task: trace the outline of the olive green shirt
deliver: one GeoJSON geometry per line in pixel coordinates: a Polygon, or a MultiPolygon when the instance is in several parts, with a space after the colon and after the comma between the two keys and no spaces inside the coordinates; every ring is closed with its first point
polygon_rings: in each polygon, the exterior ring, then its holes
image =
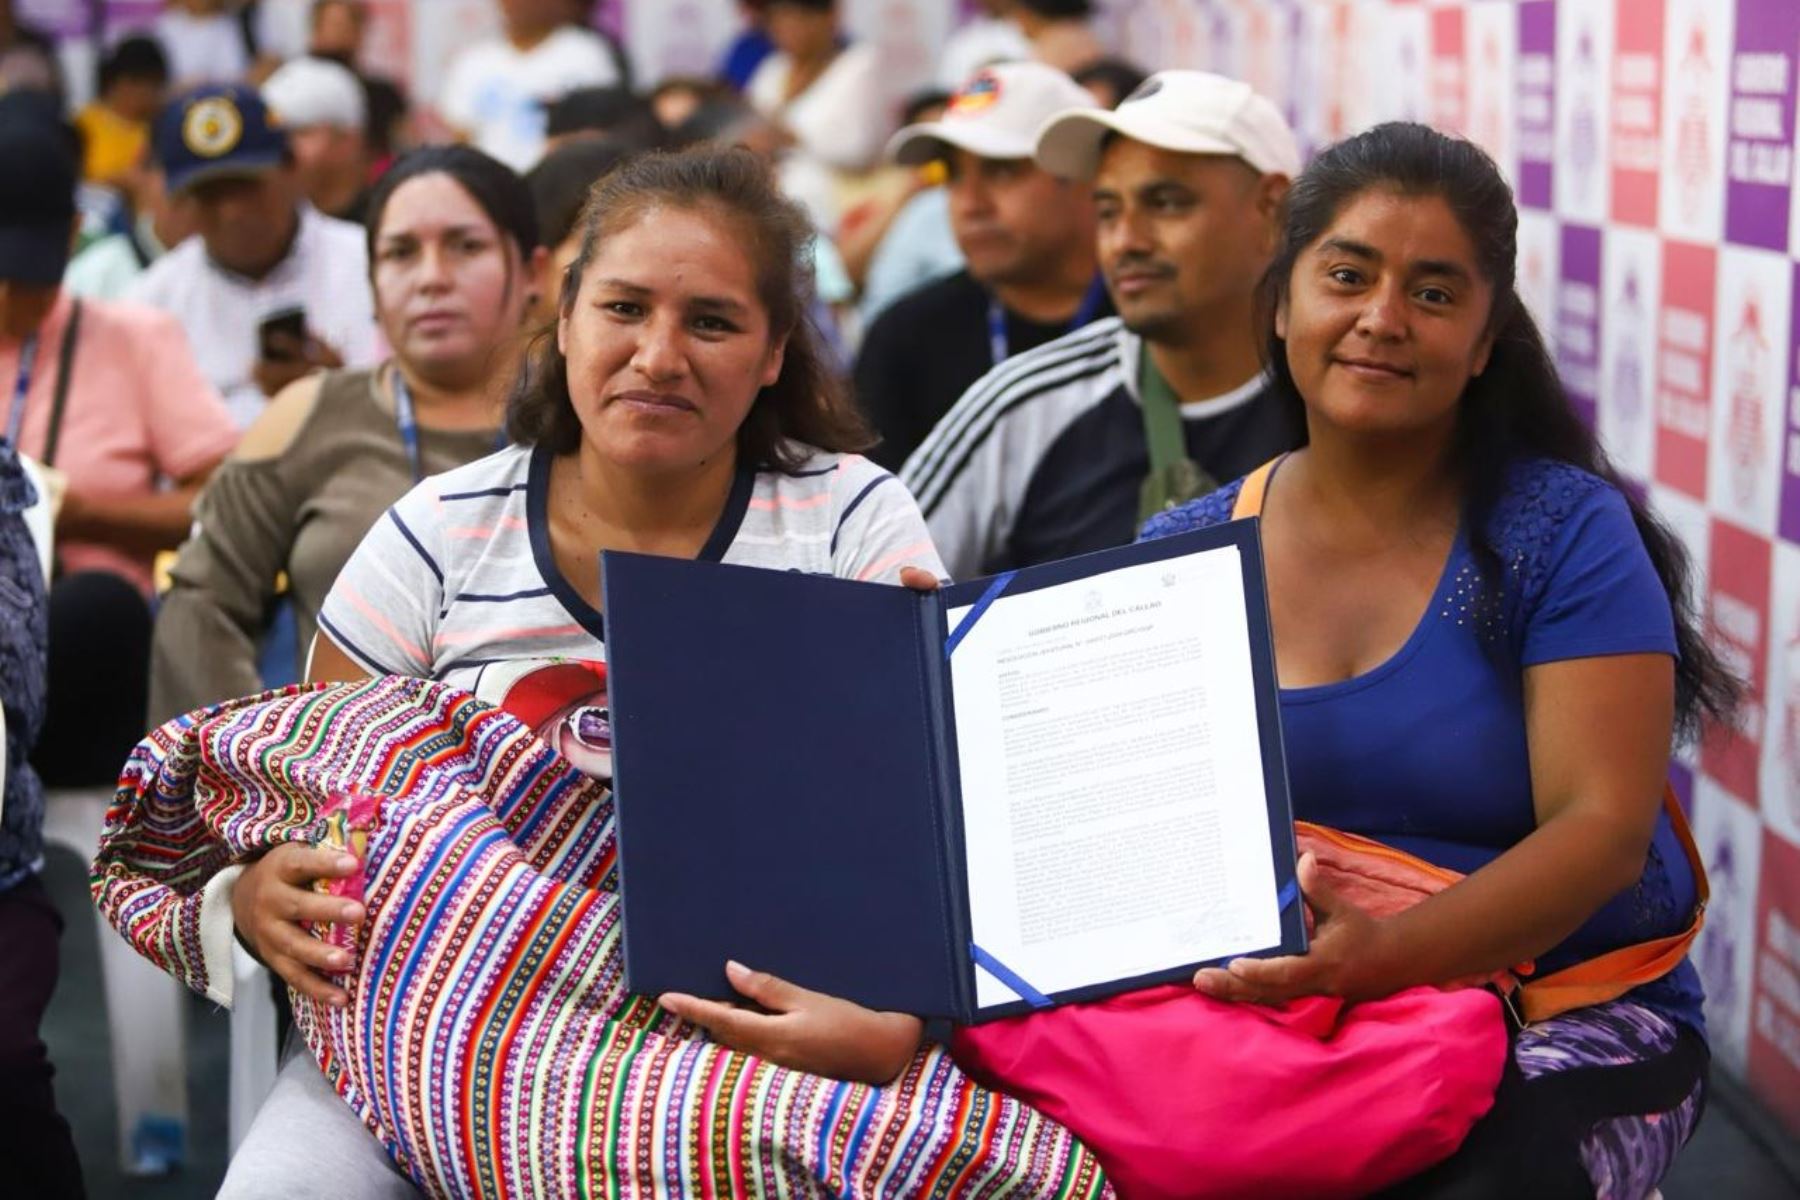
{"type": "MultiPolygon", "coordinates": [[[[278,597],[277,580],[284,575],[296,615],[299,638],[296,675],[302,672],[316,627],[316,614],[342,567],[369,529],[414,484],[413,469],[397,426],[384,371],[354,370],[325,373],[313,398],[279,396],[246,435],[242,448],[216,471],[196,503],[194,525],[172,568],[172,584],[159,607],[154,634],[150,718],[155,724],[208,704],[257,692],[264,686],[257,669],[259,640],[278,597]]],[[[446,431],[420,427],[420,458],[425,474],[437,474],[485,456],[495,448],[495,431],[446,431]]]]}

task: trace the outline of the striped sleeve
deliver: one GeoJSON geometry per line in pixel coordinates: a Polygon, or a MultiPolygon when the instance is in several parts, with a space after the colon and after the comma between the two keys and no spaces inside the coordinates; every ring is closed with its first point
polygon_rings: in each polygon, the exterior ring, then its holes
{"type": "Polygon", "coordinates": [[[319,630],[363,668],[377,675],[400,675],[427,678],[433,674],[433,642],[444,599],[443,555],[432,480],[428,480],[397,502],[375,523],[339,574],[319,613],[319,630]]]}
{"type": "Polygon", "coordinates": [[[1032,478],[1043,455],[1068,423],[1112,389],[1118,375],[1120,323],[1110,318],[1003,362],[971,386],[906,463],[900,477],[917,500],[947,570],[954,578],[969,579],[1007,566],[1006,548],[1032,478]]]}
{"type": "Polygon", "coordinates": [[[898,583],[900,568],[914,565],[943,578],[946,573],[916,502],[897,477],[860,456],[845,457],[833,480],[834,523],[830,547],[833,572],[839,578],[898,583]]]}

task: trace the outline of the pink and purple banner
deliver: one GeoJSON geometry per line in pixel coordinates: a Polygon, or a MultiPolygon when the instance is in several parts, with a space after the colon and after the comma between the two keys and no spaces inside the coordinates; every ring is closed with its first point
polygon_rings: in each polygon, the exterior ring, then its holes
{"type": "Polygon", "coordinates": [[[1556,12],[1553,0],[1526,0],[1518,6],[1516,113],[1517,190],[1520,203],[1545,209],[1551,205],[1556,147],[1556,12]]]}
{"type": "Polygon", "coordinates": [[[1727,151],[1726,239],[1731,242],[1787,252],[1793,168],[1796,52],[1800,50],[1800,4],[1740,0],[1734,49],[1730,65],[1731,92],[1727,151]]]}
{"type": "Polygon", "coordinates": [[[1567,224],[1563,225],[1560,246],[1561,271],[1557,299],[1557,322],[1555,338],[1557,364],[1570,399],[1591,426],[1595,421],[1599,390],[1600,356],[1602,238],[1599,229],[1567,224]]]}

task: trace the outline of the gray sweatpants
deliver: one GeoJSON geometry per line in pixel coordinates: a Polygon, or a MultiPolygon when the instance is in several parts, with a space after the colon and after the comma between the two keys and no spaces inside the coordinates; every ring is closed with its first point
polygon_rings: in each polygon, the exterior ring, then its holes
{"type": "Polygon", "coordinates": [[[274,1086],[231,1161],[217,1200],[419,1200],[421,1193],[398,1171],[378,1141],[331,1088],[303,1045],[296,1037],[286,1054],[274,1086]]]}

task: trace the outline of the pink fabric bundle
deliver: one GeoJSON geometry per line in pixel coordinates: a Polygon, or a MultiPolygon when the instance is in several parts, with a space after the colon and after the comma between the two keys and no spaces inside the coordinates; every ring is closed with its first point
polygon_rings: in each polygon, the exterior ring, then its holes
{"type": "MultiPolygon", "coordinates": [[[[1122,1200],[1233,1198],[1317,1200],[1368,1195],[1448,1158],[1491,1106],[1508,1050],[1500,999],[1487,989],[1415,988],[1384,999],[1352,1005],[1330,998],[1310,998],[1275,1008],[1213,1000],[1183,983],[956,1031],[951,1053],[970,1076],[1018,1098],[1069,1128],[1098,1158],[1122,1200]]],[[[1322,875],[1347,898],[1376,915],[1392,914],[1454,882],[1457,876],[1370,841],[1301,825],[1299,845],[1316,856],[1322,875]]]]}

